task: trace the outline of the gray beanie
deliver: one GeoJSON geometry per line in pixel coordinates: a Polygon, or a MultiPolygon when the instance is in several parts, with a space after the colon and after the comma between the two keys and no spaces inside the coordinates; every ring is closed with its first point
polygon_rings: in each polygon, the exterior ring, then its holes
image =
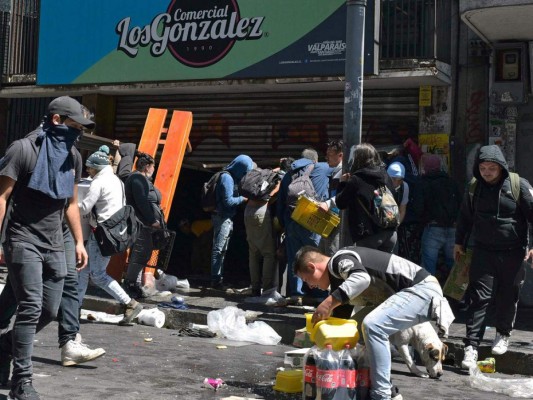
{"type": "Polygon", "coordinates": [[[88,158],[85,165],[88,167],[93,168],[99,171],[101,170],[106,166],[110,165],[108,155],[101,151],[97,151],[88,157],[88,158]]]}

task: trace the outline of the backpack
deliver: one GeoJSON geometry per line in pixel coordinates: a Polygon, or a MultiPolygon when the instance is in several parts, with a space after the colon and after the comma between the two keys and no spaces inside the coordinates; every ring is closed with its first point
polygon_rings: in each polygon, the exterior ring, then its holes
{"type": "Polygon", "coordinates": [[[269,169],[265,169],[255,168],[246,173],[239,183],[239,194],[250,199],[257,200],[262,200],[269,201],[269,194],[274,190],[280,179],[279,174],[269,169]]]}
{"type": "Polygon", "coordinates": [[[310,167],[305,167],[302,174],[302,170],[299,170],[291,172],[291,181],[287,188],[287,196],[286,201],[287,207],[292,210],[296,208],[296,204],[300,196],[304,196],[314,201],[317,197],[315,189],[310,178],[310,175],[314,168],[314,164],[311,164],[310,167]]]}
{"type": "Polygon", "coordinates": [[[374,224],[383,229],[397,228],[399,226],[400,220],[399,208],[395,200],[393,195],[387,186],[380,186],[374,190],[373,205],[374,203],[373,211],[371,214],[358,197],[357,200],[367,215],[370,217],[374,224]]]}
{"type": "Polygon", "coordinates": [[[141,230],[142,224],[136,217],[133,207],[129,205],[125,205],[104,222],[97,224],[94,234],[102,256],[111,256],[120,253],[133,246],[139,235],[141,230]]]}
{"type": "Polygon", "coordinates": [[[226,171],[219,171],[212,176],[208,181],[203,184],[201,195],[201,206],[205,212],[211,212],[215,211],[216,207],[216,189],[220,176],[224,173],[229,173],[226,171]]]}
{"type": "MultiPolygon", "coordinates": [[[[517,173],[509,172],[510,183],[512,196],[518,206],[520,203],[520,177],[517,173]]],[[[474,176],[468,184],[468,191],[470,199],[471,208],[474,209],[474,197],[477,185],[477,180],[474,176]]]]}

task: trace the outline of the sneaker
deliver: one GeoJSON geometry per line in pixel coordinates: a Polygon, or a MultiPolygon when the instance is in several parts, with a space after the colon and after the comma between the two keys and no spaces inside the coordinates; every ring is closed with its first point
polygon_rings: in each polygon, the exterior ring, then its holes
{"type": "Polygon", "coordinates": [[[391,399],[398,400],[403,400],[403,398],[402,394],[399,393],[399,388],[396,386],[392,386],[391,391],[391,399]]]}
{"type": "Polygon", "coordinates": [[[5,351],[3,351],[0,347],[0,386],[7,386],[9,380],[11,369],[11,363],[12,357],[10,353],[5,351]]]}
{"type": "Polygon", "coordinates": [[[138,303],[136,300],[132,299],[125,307],[124,313],[124,317],[118,324],[121,326],[130,325],[135,317],[137,317],[142,310],[143,308],[142,304],[138,303]]]}
{"type": "Polygon", "coordinates": [[[41,398],[35,390],[32,385],[32,379],[23,379],[17,383],[11,390],[8,395],[7,400],[40,400],[41,398]]]}
{"type": "Polygon", "coordinates": [[[501,355],[507,352],[509,344],[509,340],[510,336],[501,334],[497,332],[494,340],[492,346],[492,354],[497,355],[501,355]]]}
{"type": "Polygon", "coordinates": [[[63,366],[72,366],[91,361],[95,359],[100,357],[106,353],[104,349],[100,348],[95,349],[91,349],[86,345],[80,342],[69,340],[61,349],[61,360],[63,366]]]}
{"type": "Polygon", "coordinates": [[[142,286],[141,288],[140,286],[141,297],[144,298],[148,298],[160,295],[162,293],[159,291],[154,287],[146,286],[142,286]]]}
{"type": "Polygon", "coordinates": [[[464,357],[462,362],[461,365],[462,368],[467,369],[476,368],[477,366],[478,355],[478,351],[471,346],[468,346],[464,348],[464,357]]]}

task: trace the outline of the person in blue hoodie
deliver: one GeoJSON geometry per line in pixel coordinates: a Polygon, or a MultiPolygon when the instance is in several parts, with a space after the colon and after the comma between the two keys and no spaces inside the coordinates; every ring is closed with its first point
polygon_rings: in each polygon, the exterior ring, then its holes
{"type": "Polygon", "coordinates": [[[212,215],[213,231],[213,242],[211,262],[211,287],[217,289],[223,288],[223,265],[226,252],[233,229],[233,223],[232,219],[235,215],[239,205],[247,201],[247,198],[238,195],[236,191],[236,187],[244,175],[252,169],[253,165],[252,159],[246,155],[239,155],[228,165],[224,169],[227,173],[221,174],[216,187],[216,208],[212,215]]]}
{"type": "MultiPolygon", "coordinates": [[[[286,237],[285,242],[286,246],[287,268],[287,293],[292,303],[300,304],[304,295],[303,286],[303,282],[298,276],[294,274],[292,267],[296,253],[301,247],[308,245],[317,247],[320,241],[320,235],[312,232],[300,225],[295,221],[291,219],[291,214],[294,208],[287,204],[287,200],[288,188],[292,180],[304,174],[313,166],[313,168],[309,175],[317,196],[316,200],[320,201],[324,201],[328,198],[329,192],[329,179],[333,170],[326,162],[318,162],[318,155],[316,150],[308,148],[303,151],[301,155],[303,157],[291,163],[291,172],[284,175],[280,185],[277,204],[277,216],[279,224],[285,229],[286,237]]],[[[310,294],[314,297],[324,297],[328,293],[317,293],[316,291],[310,294]]]]}

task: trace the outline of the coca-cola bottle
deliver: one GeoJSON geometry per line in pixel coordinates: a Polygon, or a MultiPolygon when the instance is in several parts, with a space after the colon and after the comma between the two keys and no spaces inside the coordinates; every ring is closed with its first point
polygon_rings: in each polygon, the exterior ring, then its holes
{"type": "Polygon", "coordinates": [[[317,398],[316,377],[317,370],[316,365],[317,360],[318,356],[318,350],[316,346],[314,346],[304,355],[304,379],[303,396],[303,400],[314,400],[317,398]]]}
{"type": "Polygon", "coordinates": [[[339,361],[337,352],[332,350],[332,347],[329,343],[324,350],[320,352],[317,362],[317,400],[334,400],[339,381],[339,361]]]}
{"type": "Polygon", "coordinates": [[[357,363],[354,359],[349,344],[346,344],[344,349],[339,353],[340,373],[340,382],[335,396],[335,400],[356,400],[357,390],[357,363]]]}
{"type": "Polygon", "coordinates": [[[371,383],[370,380],[369,366],[366,353],[366,348],[363,346],[359,352],[357,362],[358,366],[357,375],[357,400],[369,400],[369,392],[371,383]]]}

